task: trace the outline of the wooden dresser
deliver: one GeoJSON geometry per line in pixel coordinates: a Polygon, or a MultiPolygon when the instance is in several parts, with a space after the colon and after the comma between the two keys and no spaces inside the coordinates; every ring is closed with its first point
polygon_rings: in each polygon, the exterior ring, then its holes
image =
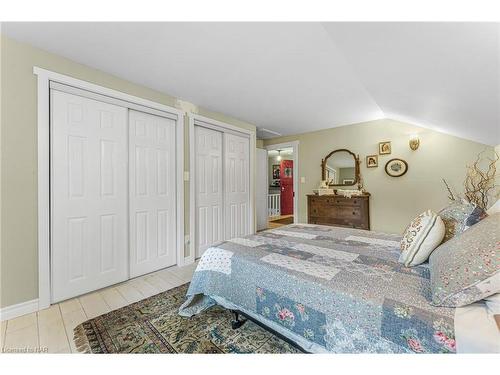
{"type": "Polygon", "coordinates": [[[356,228],[370,230],[369,203],[370,193],[348,198],[336,195],[308,195],[308,223],[315,224],[356,228]]]}

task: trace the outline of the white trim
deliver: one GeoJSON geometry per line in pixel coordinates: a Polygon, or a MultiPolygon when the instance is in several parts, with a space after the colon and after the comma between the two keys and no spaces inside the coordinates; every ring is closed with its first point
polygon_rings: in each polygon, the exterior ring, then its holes
{"type": "Polygon", "coordinates": [[[68,76],[41,68],[35,66],[32,72],[40,78],[60,83],[78,88],[95,93],[108,96],[135,104],[169,113],[176,114],[181,118],[185,112],[177,108],[155,102],[112,89],[68,76]]]}
{"type": "Polygon", "coordinates": [[[256,132],[254,130],[250,130],[226,123],[193,113],[188,113],[188,117],[194,121],[198,125],[206,126],[220,130],[230,130],[235,132],[241,135],[241,133],[248,136],[256,135],[256,132]]]}
{"type": "MultiPolygon", "coordinates": [[[[265,146],[265,150],[275,150],[285,148],[293,148],[293,165],[294,163],[293,173],[294,183],[293,181],[294,189],[294,208],[293,212],[294,218],[294,223],[298,223],[299,213],[299,189],[298,191],[299,185],[299,162],[298,164],[299,156],[299,141],[298,140],[276,144],[269,145],[265,146]]],[[[269,170],[268,173],[269,176],[269,170]]]]}
{"type": "Polygon", "coordinates": [[[50,139],[50,120],[49,115],[50,91],[49,87],[51,81],[59,83],[124,101],[141,107],[143,111],[155,114],[159,111],[176,116],[176,159],[177,231],[177,265],[184,265],[184,183],[183,179],[184,165],[184,111],[175,108],[138,97],[61,74],[34,66],[33,72],[37,77],[37,89],[38,111],[37,115],[38,177],[38,269],[39,287],[37,305],[37,309],[43,309],[49,307],[51,302],[50,261],[50,228],[49,224],[50,216],[50,182],[49,171],[50,149],[49,145],[50,139]]]}
{"type": "Polygon", "coordinates": [[[39,300],[37,299],[24,302],[15,305],[11,305],[0,309],[0,321],[10,320],[20,316],[32,313],[39,310],[39,300]]]}
{"type": "Polygon", "coordinates": [[[120,99],[106,95],[104,95],[91,91],[61,83],[51,80],[49,86],[51,90],[55,90],[74,95],[80,96],[91,99],[114,105],[123,107],[141,112],[146,112],[153,115],[175,120],[179,119],[179,114],[177,113],[166,112],[165,110],[160,110],[147,106],[120,99]]]}
{"type": "Polygon", "coordinates": [[[50,149],[50,118],[49,114],[50,102],[49,79],[44,77],[38,76],[38,83],[37,92],[38,102],[37,121],[38,125],[37,130],[38,159],[37,157],[38,169],[38,179],[37,183],[38,189],[38,278],[39,289],[38,296],[38,308],[43,309],[50,306],[51,293],[50,286],[50,213],[50,173],[49,169],[50,149]]]}
{"type": "Polygon", "coordinates": [[[189,155],[190,163],[189,171],[190,175],[189,184],[189,207],[190,217],[189,240],[189,247],[190,251],[185,264],[193,263],[195,259],[195,228],[196,224],[195,217],[196,214],[195,209],[195,148],[194,129],[195,125],[202,126],[224,132],[235,133],[248,136],[250,141],[249,150],[249,179],[250,189],[249,193],[250,203],[249,216],[250,232],[255,233],[256,228],[255,203],[255,165],[256,133],[255,131],[242,128],[216,120],[196,114],[188,113],[189,125],[189,155]]]}
{"type": "Polygon", "coordinates": [[[196,212],[195,205],[195,154],[194,156],[195,148],[195,140],[194,133],[195,119],[192,114],[188,114],[189,124],[189,131],[188,135],[189,137],[189,214],[190,212],[189,221],[189,255],[185,259],[185,264],[190,264],[194,262],[195,258],[195,216],[196,212]]]}
{"type": "Polygon", "coordinates": [[[181,266],[185,265],[185,251],[184,208],[185,210],[184,203],[184,127],[185,123],[184,118],[184,112],[179,117],[176,123],[176,189],[177,203],[176,207],[177,233],[177,265],[181,266]]]}

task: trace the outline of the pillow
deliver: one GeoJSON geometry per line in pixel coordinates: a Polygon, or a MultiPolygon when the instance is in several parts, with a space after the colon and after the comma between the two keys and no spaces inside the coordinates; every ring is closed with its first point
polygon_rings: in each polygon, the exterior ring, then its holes
{"type": "Polygon", "coordinates": [[[446,230],[443,242],[445,242],[454,237],[460,234],[487,216],[486,212],[475,204],[464,201],[454,201],[438,213],[444,223],[446,230]]]}
{"type": "Polygon", "coordinates": [[[432,211],[428,210],[415,218],[406,229],[400,244],[402,252],[399,261],[407,267],[411,266],[415,266],[426,261],[433,250],[442,242],[445,232],[445,226],[441,218],[432,211]]]}
{"type": "Polygon", "coordinates": [[[500,313],[500,293],[497,293],[485,298],[485,301],[488,312],[492,315],[499,315],[500,313]]]}
{"type": "Polygon", "coordinates": [[[493,215],[495,213],[499,213],[500,211],[500,199],[499,199],[486,211],[488,215],[493,215]]]}
{"type": "Polygon", "coordinates": [[[430,276],[432,296],[432,304],[439,306],[457,307],[466,305],[500,292],[500,212],[486,218],[460,235],[453,238],[438,247],[430,256],[430,276]]]}

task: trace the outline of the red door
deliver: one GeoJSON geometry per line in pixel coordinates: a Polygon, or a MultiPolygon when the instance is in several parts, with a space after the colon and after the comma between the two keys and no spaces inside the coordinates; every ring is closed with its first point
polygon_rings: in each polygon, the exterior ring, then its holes
{"type": "Polygon", "coordinates": [[[289,215],[293,214],[293,199],[294,195],[293,188],[293,160],[282,160],[280,164],[280,174],[281,196],[281,215],[289,215]]]}

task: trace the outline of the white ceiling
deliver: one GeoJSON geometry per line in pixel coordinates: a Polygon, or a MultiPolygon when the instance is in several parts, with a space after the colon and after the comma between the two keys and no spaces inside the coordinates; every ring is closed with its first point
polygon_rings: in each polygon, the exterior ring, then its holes
{"type": "Polygon", "coordinates": [[[432,23],[270,23],[2,23],[2,32],[13,38],[193,103],[211,110],[221,112],[284,135],[294,134],[382,118],[398,119],[492,145],[500,143],[500,117],[499,24],[432,23]]]}

